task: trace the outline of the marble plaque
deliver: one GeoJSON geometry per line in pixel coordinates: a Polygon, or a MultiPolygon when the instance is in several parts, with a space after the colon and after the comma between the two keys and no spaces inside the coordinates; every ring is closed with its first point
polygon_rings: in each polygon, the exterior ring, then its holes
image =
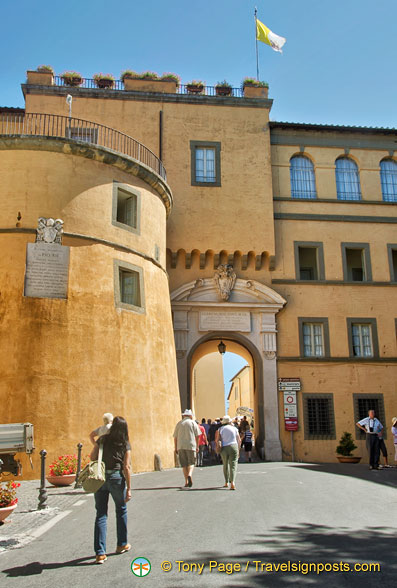
{"type": "Polygon", "coordinates": [[[54,243],[46,243],[38,242],[36,243],[27,243],[27,250],[24,294],[24,296],[42,298],[57,298],[66,299],[68,286],[69,254],[69,247],[54,243]]]}
{"type": "Polygon", "coordinates": [[[199,315],[199,331],[227,331],[250,332],[251,330],[250,312],[241,311],[243,312],[232,311],[228,312],[214,311],[202,311],[199,315]]]}

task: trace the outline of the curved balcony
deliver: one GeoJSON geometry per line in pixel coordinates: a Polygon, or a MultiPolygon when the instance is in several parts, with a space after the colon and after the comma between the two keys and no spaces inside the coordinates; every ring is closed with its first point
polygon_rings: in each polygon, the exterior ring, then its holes
{"type": "Polygon", "coordinates": [[[15,136],[31,136],[70,139],[106,148],[129,157],[148,167],[166,181],[166,171],[161,161],[152,151],[136,140],[125,134],[100,124],[76,118],[58,115],[34,113],[25,113],[23,114],[0,114],[0,135],[15,136]]]}

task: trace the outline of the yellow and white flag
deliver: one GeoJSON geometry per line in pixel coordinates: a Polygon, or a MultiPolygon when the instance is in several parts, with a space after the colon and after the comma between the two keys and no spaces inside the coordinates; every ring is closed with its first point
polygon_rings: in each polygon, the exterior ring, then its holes
{"type": "Polygon", "coordinates": [[[257,40],[258,40],[272,47],[272,49],[278,52],[282,52],[282,48],[286,41],[286,39],[274,33],[265,25],[260,21],[256,18],[257,40]]]}

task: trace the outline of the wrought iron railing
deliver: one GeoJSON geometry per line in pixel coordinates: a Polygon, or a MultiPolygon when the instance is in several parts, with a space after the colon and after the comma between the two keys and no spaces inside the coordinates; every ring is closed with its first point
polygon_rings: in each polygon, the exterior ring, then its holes
{"type": "MultiPolygon", "coordinates": [[[[218,94],[215,86],[203,86],[203,90],[199,93],[190,92],[188,89],[189,85],[180,84],[177,89],[177,94],[202,95],[211,96],[222,95],[226,94],[218,94]]],[[[98,89],[97,83],[94,79],[86,78],[82,78],[82,82],[74,87],[93,89],[93,88],[98,89]]],[[[54,76],[54,85],[63,87],[72,88],[70,84],[65,83],[61,76],[54,76]]],[[[242,88],[231,88],[229,96],[236,97],[244,97],[244,92],[242,88]]],[[[122,80],[115,80],[111,88],[113,90],[124,90],[124,84],[122,80]]]]}
{"type": "Polygon", "coordinates": [[[107,148],[132,158],[152,169],[166,181],[166,171],[160,159],[150,150],[132,137],[106,126],[76,118],[50,114],[27,113],[23,114],[0,114],[0,135],[37,136],[71,139],[107,148]]]}

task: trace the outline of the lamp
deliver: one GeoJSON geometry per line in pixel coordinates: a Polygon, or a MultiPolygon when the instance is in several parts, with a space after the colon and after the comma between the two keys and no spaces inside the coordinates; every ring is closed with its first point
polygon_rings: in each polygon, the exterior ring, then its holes
{"type": "Polygon", "coordinates": [[[218,345],[218,348],[219,352],[221,355],[225,354],[226,350],[226,346],[223,342],[222,339],[218,345]]]}

